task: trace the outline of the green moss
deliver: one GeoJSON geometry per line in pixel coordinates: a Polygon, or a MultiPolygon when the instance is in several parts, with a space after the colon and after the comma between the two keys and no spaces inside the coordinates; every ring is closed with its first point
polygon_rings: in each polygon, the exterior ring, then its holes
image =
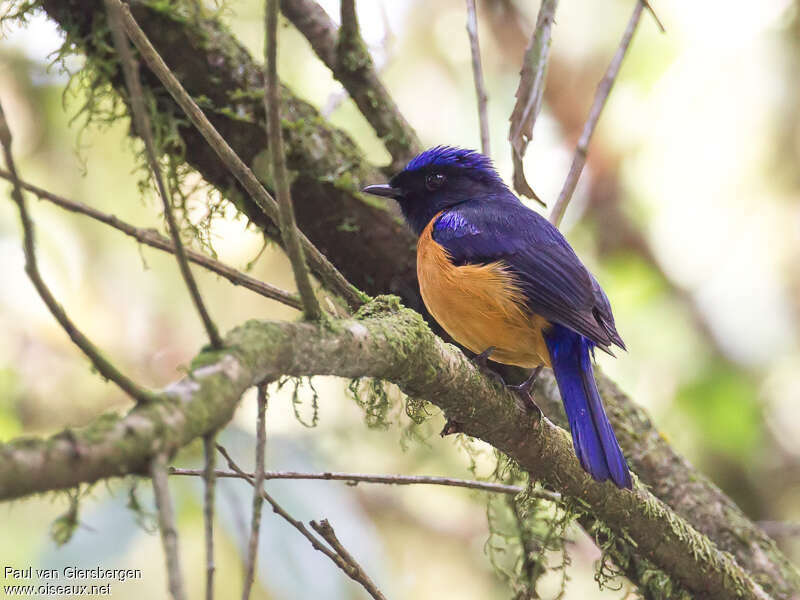
{"type": "Polygon", "coordinates": [[[369,428],[382,429],[387,429],[391,424],[387,416],[392,405],[383,380],[371,378],[358,378],[350,381],[347,388],[353,400],[364,410],[365,422],[369,428]]]}
{"type": "Polygon", "coordinates": [[[296,420],[305,427],[310,428],[314,428],[318,425],[319,419],[319,395],[314,385],[311,377],[303,378],[302,377],[282,377],[278,382],[277,390],[281,390],[287,383],[293,384],[292,403],[293,412],[296,420]],[[311,411],[310,419],[303,417],[301,413],[303,402],[300,396],[300,390],[304,381],[306,381],[312,393],[310,401],[311,411]]]}
{"type": "Polygon", "coordinates": [[[351,217],[347,217],[337,226],[337,230],[340,231],[350,233],[356,233],[360,231],[359,225],[351,217]]]}
{"type": "Polygon", "coordinates": [[[68,542],[72,537],[79,524],[79,505],[80,489],[76,488],[63,492],[67,495],[69,502],[69,506],[65,513],[56,518],[51,525],[50,532],[51,537],[57,546],[62,546],[68,542]]]}
{"type": "MultiPolygon", "coordinates": [[[[105,439],[110,431],[119,424],[120,416],[115,413],[107,412],[94,419],[91,426],[86,428],[81,434],[82,440],[89,444],[93,444],[105,439]]],[[[73,435],[68,429],[58,435],[69,439],[73,439],[73,435]]]]}
{"type": "MultiPolygon", "coordinates": [[[[401,300],[398,296],[390,295],[382,295],[374,298],[369,302],[361,306],[353,318],[359,320],[363,320],[380,317],[389,314],[395,314],[403,310],[417,316],[421,322],[421,317],[416,313],[403,308],[401,300]]],[[[390,344],[393,340],[389,338],[390,344]]]]}
{"type": "Polygon", "coordinates": [[[209,347],[203,349],[200,353],[193,358],[189,366],[189,375],[190,377],[192,372],[207,366],[219,363],[224,356],[230,353],[230,349],[226,348],[215,350],[209,347]]]}

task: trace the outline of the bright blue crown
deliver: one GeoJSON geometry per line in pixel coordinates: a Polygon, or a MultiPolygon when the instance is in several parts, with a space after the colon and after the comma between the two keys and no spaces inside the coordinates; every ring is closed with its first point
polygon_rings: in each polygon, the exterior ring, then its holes
{"type": "Polygon", "coordinates": [[[441,145],[425,151],[414,157],[407,165],[404,171],[412,171],[431,166],[452,167],[458,167],[475,171],[479,173],[486,178],[500,182],[502,182],[492,163],[491,159],[475,150],[441,145]]]}

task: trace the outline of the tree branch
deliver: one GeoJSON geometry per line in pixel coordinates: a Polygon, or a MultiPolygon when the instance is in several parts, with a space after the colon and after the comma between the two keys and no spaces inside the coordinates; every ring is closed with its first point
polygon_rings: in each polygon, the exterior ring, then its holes
{"type": "Polygon", "coordinates": [[[342,560],[345,566],[342,567],[349,576],[363,585],[375,600],[386,600],[383,594],[377,588],[360,565],[339,540],[333,528],[326,518],[319,522],[311,520],[310,525],[331,547],[342,560]]]}
{"type": "MultiPolygon", "coordinates": [[[[402,221],[398,219],[383,200],[365,197],[358,191],[365,185],[381,180],[385,176],[365,159],[347,133],[328,124],[312,106],[297,97],[283,85],[280,96],[283,131],[287,153],[287,165],[292,174],[291,191],[299,227],[356,286],[373,294],[391,292],[404,296],[407,306],[425,312],[416,284],[415,239],[402,221]]],[[[160,54],[165,58],[191,96],[201,101],[209,119],[245,164],[252,166],[269,187],[271,178],[258,166],[264,163],[266,143],[262,69],[216,17],[203,18],[197,11],[177,9],[182,18],[173,18],[174,11],[157,10],[151,3],[133,0],[130,8],[160,54]]],[[[156,101],[158,113],[178,132],[181,150],[188,164],[194,168],[245,215],[275,241],[280,241],[280,233],[195,128],[187,123],[183,111],[151,71],[142,70],[142,83],[156,101]]],[[[42,0],[43,9],[58,23],[72,44],[87,56],[87,66],[102,81],[123,92],[123,82],[106,67],[118,59],[108,52],[112,41],[102,36],[105,29],[96,22],[104,17],[96,0],[42,0]]]]}
{"type": "Polygon", "coordinates": [[[586,122],[578,142],[569,172],[550,215],[550,221],[558,228],[572,196],[586,161],[589,143],[593,134],[601,113],[612,88],[641,16],[646,4],[641,0],[637,0],[635,7],[626,27],[619,45],[602,80],[599,84],[586,122]]]}
{"type": "MultiPolygon", "coordinates": [[[[383,595],[349,553],[340,554],[341,545],[337,542],[336,546],[332,545],[333,550],[327,547],[310,532],[301,521],[294,518],[279,505],[265,489],[256,487],[255,480],[243,472],[236,464],[223,447],[217,447],[226,459],[229,467],[252,485],[257,493],[272,506],[273,512],[277,514],[308,539],[314,549],[324,554],[346,574],[355,581],[361,584],[370,595],[376,600],[386,600],[383,595]]],[[[314,521],[311,526],[316,530],[314,521]]]]}
{"type": "Polygon", "coordinates": [[[387,170],[394,172],[400,170],[421,148],[417,134],[404,118],[380,80],[371,56],[359,32],[353,0],[342,2],[342,28],[337,33],[337,27],[322,7],[313,0],[281,0],[281,11],[307,39],[316,54],[342,84],[392,156],[392,163],[387,170]]]}
{"type": "MultiPolygon", "coordinates": [[[[489,492],[516,495],[526,491],[525,487],[478,480],[472,480],[435,476],[414,476],[375,474],[327,472],[315,473],[309,473],[289,471],[264,471],[264,480],[280,479],[299,480],[319,480],[342,481],[352,484],[365,483],[371,483],[393,485],[434,485],[450,487],[459,487],[489,492]]],[[[559,493],[538,489],[527,489],[527,493],[534,497],[555,502],[561,501],[561,497],[559,493]]],[[[203,471],[195,469],[186,469],[171,467],[169,474],[179,476],[202,476],[203,471]]],[[[255,477],[254,473],[240,474],[232,471],[216,470],[216,476],[222,478],[232,478],[255,477]]]]}
{"type": "Polygon", "coordinates": [[[291,263],[295,281],[303,303],[305,319],[318,320],[322,315],[321,307],[313,289],[295,219],[288,180],[282,135],[280,109],[278,100],[277,47],[278,0],[266,0],[265,45],[265,89],[264,100],[267,117],[267,129],[272,165],[272,172],[278,204],[278,220],[284,247],[291,263]]]}
{"type": "MultiPolygon", "coordinates": [[[[253,495],[251,524],[242,596],[243,600],[249,599],[254,579],[260,530],[262,509],[264,498],[262,494],[264,479],[264,469],[266,438],[266,416],[267,398],[266,391],[267,383],[258,384],[257,401],[257,414],[255,460],[255,475],[247,480],[252,482],[254,490],[253,495]]],[[[226,450],[220,446],[220,450],[230,463],[230,459],[226,450]]]]}
{"type": "Polygon", "coordinates": [[[168,488],[166,453],[158,451],[151,461],[151,475],[158,514],[159,526],[166,559],[166,567],[170,590],[173,600],[186,600],[186,594],[181,569],[178,546],[178,539],[174,514],[168,488]]]}
{"type": "Polygon", "coordinates": [[[137,402],[146,403],[154,399],[155,395],[140,386],[120,371],[112,362],[108,360],[83,332],[76,327],[44,281],[39,271],[35,248],[35,231],[33,222],[29,215],[11,150],[12,136],[1,104],[0,107],[0,141],[12,184],[11,196],[18,208],[23,231],[23,249],[25,257],[25,271],[43,301],[51,313],[78,348],[85,354],[99,374],[104,378],[112,381],[137,402]]]}
{"type": "Polygon", "coordinates": [[[513,187],[518,193],[534,199],[544,206],[544,202],[538,197],[530,186],[525,176],[522,160],[533,133],[533,128],[541,107],[546,80],[551,40],[551,31],[555,16],[558,0],[542,0],[538,14],[536,27],[526,50],[520,75],[520,81],[516,94],[517,99],[510,118],[509,140],[511,144],[514,170],[513,175],[513,187]]]}
{"type": "Polygon", "coordinates": [[[342,321],[325,328],[313,324],[249,322],[226,337],[226,350],[199,354],[188,377],[164,391],[169,397],[181,399],[168,405],[171,418],[166,422],[141,406],[122,419],[105,419],[102,435],[95,427],[72,435],[72,444],[59,439],[34,443],[16,442],[0,448],[0,498],[8,498],[129,472],[154,450],[145,441],[125,434],[127,429],[146,415],[156,419],[159,438],[181,443],[194,430],[196,435],[206,432],[197,415],[202,414],[214,426],[230,414],[243,391],[255,382],[284,375],[334,374],[345,377],[373,376],[393,382],[410,395],[429,398],[470,435],[480,438],[510,456],[535,479],[575,500],[576,506],[607,524],[618,536],[636,543],[638,551],[688,590],[716,598],[767,598],[763,590],[729,557],[640,485],[633,493],[591,480],[576,461],[568,435],[545,418],[537,421],[518,407],[512,394],[479,375],[471,361],[436,338],[417,314],[382,298],[364,307],[356,320],[342,321]],[[85,449],[79,460],[75,460],[75,446],[85,449]],[[15,476],[24,467],[26,478],[15,476]]]}
{"type": "MultiPolygon", "coordinates": [[[[274,222],[278,222],[280,218],[278,205],[256,178],[252,171],[248,168],[216,130],[164,62],[132,15],[129,8],[118,0],[107,0],[119,7],[126,31],[148,66],[152,70],[225,165],[247,191],[265,214],[274,222]]],[[[364,300],[364,295],[352,286],[316,247],[304,235],[299,234],[301,243],[309,261],[326,287],[339,294],[353,307],[358,307],[364,300]]]]}
{"type": "MultiPolygon", "coordinates": [[[[103,212],[80,202],[63,197],[23,181],[19,181],[20,186],[43,200],[48,201],[68,211],[84,215],[120,231],[141,243],[159,250],[174,254],[175,248],[171,241],[153,229],[135,227],[115,216],[103,212]]],[[[296,309],[302,309],[301,301],[297,296],[270,284],[256,279],[206,255],[191,249],[185,249],[188,260],[223,277],[235,285],[239,285],[265,297],[282,303],[296,309]]],[[[11,173],[0,169],[0,178],[12,181],[11,173]]]]}
{"type": "Polygon", "coordinates": [[[218,329],[209,314],[191,271],[170,200],[156,155],[156,151],[150,121],[144,101],[144,96],[138,74],[138,65],[133,58],[128,41],[122,26],[119,5],[110,0],[104,0],[114,42],[125,79],[132,116],[137,132],[144,142],[147,160],[163,205],[164,214],[172,240],[179,268],[193,303],[203,323],[212,346],[220,349],[222,342],[218,329]]]}
{"type": "Polygon", "coordinates": [[[214,600],[214,576],[215,572],[214,551],[213,521],[215,512],[216,470],[215,471],[216,459],[215,442],[216,436],[213,432],[203,436],[205,465],[201,475],[204,481],[204,529],[206,560],[206,569],[205,596],[206,600],[214,600]]]}
{"type": "Polygon", "coordinates": [[[476,90],[482,153],[490,157],[490,147],[489,124],[487,110],[488,97],[485,88],[478,35],[478,27],[475,0],[466,0],[467,12],[467,24],[466,28],[469,36],[474,80],[476,90]]]}

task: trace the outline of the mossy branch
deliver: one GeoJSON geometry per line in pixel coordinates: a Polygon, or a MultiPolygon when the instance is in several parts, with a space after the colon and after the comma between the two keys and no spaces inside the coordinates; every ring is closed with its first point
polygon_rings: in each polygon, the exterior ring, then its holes
{"type": "Polygon", "coordinates": [[[545,418],[538,421],[518,406],[513,395],[482,376],[464,355],[434,336],[417,313],[399,307],[394,299],[380,298],[362,308],[356,319],[325,324],[248,321],[225,338],[226,350],[199,354],[188,377],[164,390],[164,401],[135,409],[125,417],[104,417],[88,428],[46,440],[13,442],[0,447],[0,498],[10,498],[141,470],[167,440],[180,445],[211,431],[229,418],[244,390],[258,382],[284,375],[337,375],[348,378],[368,376],[395,382],[406,394],[429,398],[469,434],[479,438],[510,456],[535,479],[575,501],[586,512],[606,524],[617,536],[631,541],[646,558],[696,595],[717,598],[768,598],[764,592],[736,562],[639,484],[633,493],[591,480],[577,463],[568,434],[545,418]]]}

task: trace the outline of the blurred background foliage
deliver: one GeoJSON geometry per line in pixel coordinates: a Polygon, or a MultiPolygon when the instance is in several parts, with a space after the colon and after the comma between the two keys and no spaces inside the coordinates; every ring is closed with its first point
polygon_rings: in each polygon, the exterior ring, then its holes
{"type": "MultiPolygon", "coordinates": [[[[654,2],[668,33],[661,35],[650,17],[644,17],[590,148],[589,162],[562,228],[606,288],[629,351],[614,359],[599,355],[601,366],[652,413],[666,438],[758,521],[800,521],[800,169],[800,85],[800,12],[792,0],[753,3],[713,1],[704,3],[654,2]]],[[[78,325],[138,381],[156,387],[174,380],[206,340],[172,258],[137,245],[102,225],[31,199],[43,275],[78,325]]],[[[488,532],[486,495],[448,488],[352,486],[331,482],[270,482],[276,497],[298,518],[329,518],[345,543],[390,598],[506,598],[513,594],[485,557],[503,544],[488,532]]],[[[52,22],[36,14],[25,27],[6,23],[0,33],[0,94],[14,132],[20,170],[27,181],[117,215],[141,227],[165,228],[125,119],[83,128],[86,90],[68,74],[80,71],[80,56],[50,65],[63,40],[52,22]]],[[[11,201],[0,203],[0,440],[82,425],[103,411],[125,411],[131,404],[114,386],[100,381],[47,312],[24,275],[18,217],[11,201]]],[[[463,1],[377,0],[359,2],[360,21],[389,89],[425,144],[480,145],[463,1]]],[[[292,414],[293,382],[271,393],[268,415],[267,469],[340,470],[472,477],[464,440],[439,439],[440,414],[413,428],[395,391],[387,428],[369,429],[341,379],[315,378],[319,402],[318,426],[306,429],[292,414]]],[[[73,539],[59,548],[50,535],[51,524],[71,506],[65,493],[0,505],[0,563],[12,565],[133,567],[145,570],[141,581],[112,584],[115,599],[163,595],[165,578],[148,485],[118,480],[85,491],[73,539]]],[[[542,198],[552,202],[559,189],[596,86],[625,26],[632,1],[562,2],[558,9],[544,109],[525,160],[529,180],[542,198]]],[[[483,0],[479,4],[481,45],[488,90],[494,159],[502,175],[510,180],[510,151],[505,141],[524,47],[535,22],[538,2],[483,0]]],[[[361,591],[284,524],[266,513],[255,598],[360,598],[361,591]]],[[[229,209],[207,219],[216,197],[202,188],[188,198],[183,215],[188,238],[196,224],[220,259],[286,289],[294,285],[286,258],[229,209]]],[[[218,591],[221,598],[239,594],[251,492],[244,482],[219,482],[218,591]]],[[[340,88],[297,32],[287,25],[281,36],[280,73],[295,92],[320,107],[330,107],[340,88]]],[[[249,318],[294,319],[298,313],[194,269],[213,316],[223,331],[249,318]]],[[[192,598],[202,593],[201,482],[174,477],[184,562],[192,598]]],[[[601,595],[593,578],[599,550],[578,529],[570,530],[568,599],[601,595]]],[[[255,56],[262,56],[263,1],[230,0],[215,9],[255,56]]],[[[251,465],[256,400],[248,395],[222,440],[243,465],[251,465]]],[[[379,164],[389,157],[351,101],[343,100],[330,115],[379,164]]],[[[496,461],[491,451],[472,445],[478,475],[490,476],[496,461]]],[[[297,389],[298,411],[309,421],[313,393],[305,381],[297,389]]],[[[561,572],[548,574],[538,588],[544,598],[559,593],[561,572]]],[[[783,549],[800,562],[800,535],[777,535],[783,549]]],[[[201,447],[186,448],[173,464],[199,466],[201,447]]],[[[0,15],[14,9],[15,2],[1,0],[0,15]]],[[[335,17],[339,3],[329,0],[322,4],[335,17]]]]}

